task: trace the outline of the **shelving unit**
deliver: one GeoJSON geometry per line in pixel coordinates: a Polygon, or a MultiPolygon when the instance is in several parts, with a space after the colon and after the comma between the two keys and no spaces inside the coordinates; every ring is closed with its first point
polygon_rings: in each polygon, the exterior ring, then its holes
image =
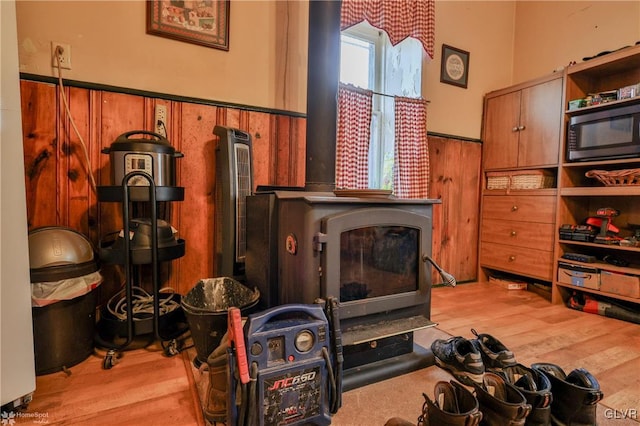
{"type": "Polygon", "coordinates": [[[160,246],[158,238],[158,216],[157,212],[158,202],[165,201],[183,201],[185,188],[156,186],[152,177],[143,171],[134,171],[126,175],[121,186],[98,186],[98,199],[102,202],[118,202],[122,204],[123,238],[99,249],[100,258],[105,263],[122,265],[125,273],[124,298],[126,305],[126,319],[122,320],[111,315],[105,310],[97,327],[96,340],[100,346],[108,349],[103,362],[103,369],[111,369],[116,362],[117,352],[128,348],[137,336],[147,335],[150,341],[170,342],[167,346],[162,343],[166,355],[171,356],[178,353],[176,338],[185,333],[188,328],[181,307],[161,316],[160,304],[164,302],[180,303],[180,296],[175,293],[160,293],[159,263],[180,258],[185,255],[185,241],[177,238],[172,244],[160,246]],[[133,310],[135,281],[141,265],[150,265],[151,271],[153,312],[144,319],[135,318],[133,310]],[[140,207],[143,203],[147,205],[150,212],[148,219],[151,224],[150,246],[139,247],[133,246],[130,239],[123,236],[131,235],[131,219],[141,219],[132,217],[131,211],[134,206],[140,207]],[[148,186],[127,186],[131,177],[139,177],[147,181],[148,186]]]}
{"type": "MultiPolygon", "coordinates": [[[[613,224],[619,228],[621,237],[631,236],[640,223],[640,186],[605,186],[595,179],[586,177],[585,173],[591,170],[604,170],[609,171],[640,168],[640,158],[633,158],[597,161],[570,162],[566,160],[567,144],[566,137],[568,124],[571,117],[591,112],[610,109],[624,105],[640,104],[640,96],[630,99],[622,100],[571,110],[564,109],[564,127],[561,159],[558,176],[557,213],[556,225],[569,224],[578,225],[583,224],[586,218],[594,216],[598,208],[609,207],[619,210],[621,214],[613,218],[613,224]]],[[[564,303],[571,294],[575,291],[606,297],[610,299],[626,302],[630,302],[640,310],[640,299],[559,282],[557,274],[559,261],[597,268],[601,270],[640,276],[640,247],[634,247],[567,240],[562,240],[556,232],[555,251],[555,275],[553,283],[552,303],[564,303]],[[562,258],[563,253],[574,252],[596,256],[600,260],[606,255],[612,255],[630,263],[626,268],[599,261],[595,263],[579,263],[562,258]]],[[[589,94],[613,90],[640,82],[640,46],[633,46],[569,67],[565,71],[565,101],[583,98],[589,94]]]]}

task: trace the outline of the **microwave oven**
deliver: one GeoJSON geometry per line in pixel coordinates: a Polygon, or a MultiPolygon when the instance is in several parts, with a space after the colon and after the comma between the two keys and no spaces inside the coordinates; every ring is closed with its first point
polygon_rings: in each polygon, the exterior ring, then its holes
{"type": "Polygon", "coordinates": [[[620,106],[608,109],[595,111],[572,116],[569,121],[567,139],[567,161],[587,161],[635,157],[640,157],[640,102],[632,105],[620,106]]]}

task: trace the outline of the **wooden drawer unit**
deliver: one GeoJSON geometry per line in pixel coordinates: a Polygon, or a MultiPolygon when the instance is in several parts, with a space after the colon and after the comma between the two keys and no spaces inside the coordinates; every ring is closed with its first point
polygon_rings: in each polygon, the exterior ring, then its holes
{"type": "Polygon", "coordinates": [[[553,247],[553,241],[555,229],[554,225],[550,223],[546,224],[542,223],[512,221],[493,219],[484,219],[481,231],[481,240],[485,242],[489,242],[536,249],[541,250],[551,251],[553,247]]]}
{"type": "Polygon", "coordinates": [[[484,194],[482,211],[480,264],[482,267],[550,281],[553,281],[553,243],[556,230],[555,223],[556,199],[555,195],[520,194],[488,195],[484,194]]]}
{"type": "Polygon", "coordinates": [[[553,271],[553,252],[550,250],[538,250],[529,248],[512,246],[488,242],[483,242],[480,262],[484,266],[508,272],[542,279],[548,281],[552,281],[553,271]]]}
{"type": "Polygon", "coordinates": [[[484,196],[482,219],[497,219],[544,223],[554,223],[555,217],[555,196],[500,195],[502,196],[484,196]]]}

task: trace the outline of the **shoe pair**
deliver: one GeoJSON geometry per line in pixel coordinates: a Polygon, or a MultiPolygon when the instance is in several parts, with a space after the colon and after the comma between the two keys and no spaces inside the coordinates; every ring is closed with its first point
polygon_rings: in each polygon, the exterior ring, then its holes
{"type": "MultiPolygon", "coordinates": [[[[486,376],[490,373],[496,373],[519,391],[531,407],[531,411],[526,420],[527,425],[569,424],[576,425],[590,425],[595,424],[596,405],[603,397],[598,381],[586,370],[581,368],[574,370],[567,375],[559,366],[548,363],[537,363],[528,368],[516,362],[514,354],[503,345],[499,340],[488,334],[479,334],[472,328],[475,339],[469,340],[459,336],[444,340],[435,340],[431,346],[437,365],[453,374],[459,381],[475,388],[479,398],[483,393],[483,389],[489,391],[495,384],[487,384],[486,376]]],[[[488,379],[495,383],[495,379],[491,374],[488,379]]]]}
{"type": "Polygon", "coordinates": [[[554,398],[551,407],[551,424],[558,425],[587,426],[596,424],[596,412],[597,404],[604,396],[599,384],[595,377],[583,368],[574,369],[568,375],[557,365],[549,363],[536,363],[531,366],[532,370],[541,374],[549,380],[554,398]]]}
{"type": "Polygon", "coordinates": [[[431,345],[431,349],[434,355],[436,364],[440,367],[450,372],[461,382],[467,385],[482,384],[485,371],[499,371],[506,367],[517,364],[514,354],[503,345],[499,340],[488,334],[479,334],[472,328],[471,332],[477,337],[471,340],[460,336],[452,337],[446,340],[442,339],[435,340],[431,345]]]}
{"type": "MultiPolygon", "coordinates": [[[[567,376],[562,369],[556,365],[547,363],[537,363],[528,368],[518,364],[504,368],[502,374],[487,372],[483,375],[482,384],[473,383],[474,393],[455,381],[447,382],[441,381],[435,384],[433,401],[424,393],[425,400],[418,422],[418,426],[474,426],[479,424],[491,426],[524,425],[547,426],[552,424],[557,425],[588,426],[596,424],[596,406],[603,396],[599,384],[595,378],[584,369],[575,369],[567,376]],[[552,403],[551,390],[556,393],[557,397],[552,403]]],[[[414,424],[400,418],[392,418],[384,426],[412,426],[414,424]]]]}
{"type": "Polygon", "coordinates": [[[479,424],[493,426],[524,425],[531,408],[522,394],[502,377],[492,372],[488,372],[483,375],[482,385],[474,383],[474,393],[461,384],[454,381],[436,383],[434,390],[434,401],[424,394],[425,402],[423,406],[422,413],[418,419],[418,426],[474,426],[479,424]]]}
{"type": "MultiPolygon", "coordinates": [[[[422,408],[422,412],[418,419],[418,426],[475,426],[479,424],[483,417],[478,400],[472,392],[458,382],[452,380],[451,382],[440,381],[435,384],[434,391],[434,400],[431,400],[427,395],[423,393],[425,401],[422,408]]],[[[397,416],[388,420],[384,426],[414,426],[414,424],[397,416]]]]}
{"type": "MultiPolygon", "coordinates": [[[[482,391],[495,389],[495,376],[486,377],[489,372],[497,374],[506,381],[505,389],[515,388],[529,406],[526,425],[548,425],[550,420],[552,399],[551,384],[546,376],[541,373],[518,363],[512,351],[494,337],[488,334],[480,334],[472,328],[472,333],[477,337],[471,341],[460,337],[454,337],[447,340],[436,341],[431,345],[437,365],[449,371],[461,382],[477,389],[476,393],[480,397],[485,397],[487,406],[501,406],[505,404],[509,407],[509,401],[503,401],[505,396],[510,395],[510,401],[520,405],[520,397],[513,397],[513,390],[503,390],[503,395],[497,395],[497,399],[492,405],[488,402],[492,400],[482,391]],[[487,385],[486,380],[490,380],[493,384],[487,385]],[[477,363],[481,359],[481,365],[477,363]]],[[[516,419],[521,419],[522,407],[509,415],[516,419]]],[[[502,408],[502,414],[509,412],[508,408],[502,408]]]]}

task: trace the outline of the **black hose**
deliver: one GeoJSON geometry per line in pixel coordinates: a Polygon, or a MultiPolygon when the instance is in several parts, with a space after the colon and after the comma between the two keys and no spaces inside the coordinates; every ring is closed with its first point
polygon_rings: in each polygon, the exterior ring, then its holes
{"type": "Polygon", "coordinates": [[[253,426],[255,422],[255,417],[257,398],[257,390],[256,382],[257,384],[258,364],[254,361],[251,366],[250,376],[249,391],[249,396],[247,402],[247,408],[248,414],[246,419],[245,426],[253,426]]]}

